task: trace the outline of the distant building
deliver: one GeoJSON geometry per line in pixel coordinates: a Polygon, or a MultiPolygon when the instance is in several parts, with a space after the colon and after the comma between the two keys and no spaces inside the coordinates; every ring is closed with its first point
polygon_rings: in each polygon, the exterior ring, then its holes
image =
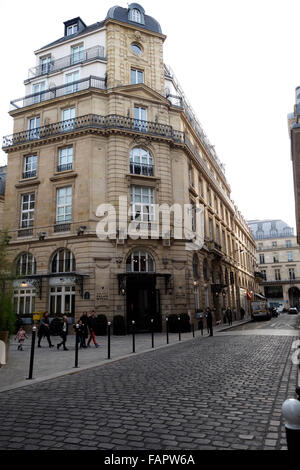
{"type": "Polygon", "coordinates": [[[258,270],[263,274],[263,281],[261,285],[264,289],[264,293],[271,305],[276,306],[282,303],[285,307],[300,306],[300,249],[293,229],[281,220],[253,220],[248,222],[257,245],[257,258],[258,270]]]}
{"type": "Polygon", "coordinates": [[[7,167],[6,166],[2,166],[1,168],[0,166],[0,230],[2,230],[3,226],[3,219],[4,201],[5,196],[6,178],[6,171],[7,167]]]}

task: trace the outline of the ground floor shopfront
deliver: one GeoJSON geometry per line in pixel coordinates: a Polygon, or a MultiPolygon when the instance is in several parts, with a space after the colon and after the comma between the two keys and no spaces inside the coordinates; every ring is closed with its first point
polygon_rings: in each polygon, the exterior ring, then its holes
{"type": "Polygon", "coordinates": [[[253,276],[243,274],[242,281],[246,286],[241,296],[240,286],[241,274],[237,268],[204,248],[196,252],[186,250],[184,243],[177,242],[166,248],[161,241],[129,241],[123,246],[84,237],[53,243],[33,244],[27,247],[27,252],[14,246],[11,252],[18,276],[14,284],[14,308],[19,317],[30,323],[34,312],[49,311],[51,317],[67,313],[70,323],[77,321],[84,311],[105,315],[110,322],[117,315],[123,315],[128,332],[134,320],[138,331],[147,331],[150,327],[152,318],[158,331],[164,328],[166,316],[188,314],[192,322],[196,323],[196,312],[203,311],[208,307],[214,309],[214,321],[222,320],[222,309],[229,307],[234,311],[234,319],[240,319],[241,300],[245,297],[248,290],[254,289],[253,276]]]}
{"type": "Polygon", "coordinates": [[[294,282],[290,280],[289,281],[275,282],[267,282],[263,283],[264,291],[265,295],[268,300],[271,307],[277,307],[281,306],[285,308],[296,307],[300,310],[300,283],[294,282]]]}

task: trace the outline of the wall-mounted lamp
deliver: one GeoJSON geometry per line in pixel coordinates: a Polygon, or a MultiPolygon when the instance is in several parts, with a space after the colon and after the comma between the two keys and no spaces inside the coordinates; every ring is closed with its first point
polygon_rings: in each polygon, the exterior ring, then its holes
{"type": "Polygon", "coordinates": [[[45,239],[47,235],[47,232],[39,232],[38,235],[38,237],[40,241],[45,239]]]}
{"type": "Polygon", "coordinates": [[[87,226],[81,226],[77,228],[77,235],[79,236],[83,235],[87,228],[87,226]]]}

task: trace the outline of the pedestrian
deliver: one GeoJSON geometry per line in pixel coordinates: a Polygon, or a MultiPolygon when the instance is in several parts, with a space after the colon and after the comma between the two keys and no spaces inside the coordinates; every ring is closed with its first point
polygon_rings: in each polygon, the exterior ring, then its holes
{"type": "Polygon", "coordinates": [[[198,330],[201,330],[201,334],[203,337],[203,315],[204,314],[200,313],[198,319],[199,317],[198,326],[198,330]]]}
{"type": "Polygon", "coordinates": [[[230,308],[228,307],[226,311],[226,315],[228,322],[229,326],[233,325],[232,324],[232,312],[230,308]]]}
{"type": "Polygon", "coordinates": [[[15,340],[18,339],[18,350],[23,350],[23,344],[25,340],[25,338],[29,338],[28,337],[23,327],[24,326],[20,326],[20,327],[16,335],[15,340]]]}
{"type": "Polygon", "coordinates": [[[224,308],[222,308],[222,313],[223,323],[226,324],[226,309],[224,308]]]}
{"type": "Polygon", "coordinates": [[[43,315],[42,320],[41,318],[38,332],[38,346],[40,349],[41,345],[41,339],[45,336],[47,339],[49,345],[49,349],[50,348],[55,346],[51,343],[50,334],[50,328],[49,317],[49,313],[46,311],[43,315]]]}
{"type": "Polygon", "coordinates": [[[243,320],[245,316],[245,311],[242,306],[240,309],[241,320],[243,320]]]}
{"type": "Polygon", "coordinates": [[[86,347],[86,340],[88,337],[88,316],[86,310],[80,318],[81,322],[82,321],[83,326],[83,330],[84,346],[82,347],[86,347]]]}
{"type": "Polygon", "coordinates": [[[90,347],[90,343],[92,339],[93,340],[95,347],[98,348],[99,346],[99,345],[96,340],[95,336],[96,328],[96,322],[95,313],[93,310],[88,318],[88,326],[90,335],[87,343],[87,347],[90,347]]]}
{"type": "Polygon", "coordinates": [[[66,347],[66,343],[68,332],[68,318],[65,314],[63,317],[63,322],[61,326],[60,337],[61,335],[62,341],[62,342],[57,344],[57,349],[59,349],[63,344],[63,350],[67,351],[69,349],[66,347]]]}
{"type": "Polygon", "coordinates": [[[85,335],[85,326],[82,320],[80,319],[78,323],[78,343],[80,344],[80,348],[86,348],[85,335]]]}
{"type": "Polygon", "coordinates": [[[206,309],[206,317],[208,332],[209,336],[213,336],[213,325],[212,327],[213,319],[211,310],[208,306],[206,309]]]}

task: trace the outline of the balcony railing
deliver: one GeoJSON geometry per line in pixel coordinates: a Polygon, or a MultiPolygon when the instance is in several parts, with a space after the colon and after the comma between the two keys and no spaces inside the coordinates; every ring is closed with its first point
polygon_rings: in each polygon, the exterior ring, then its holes
{"type": "Polygon", "coordinates": [[[36,170],[32,170],[34,171],[28,171],[23,173],[22,176],[23,179],[31,178],[36,177],[36,170]]]}
{"type": "MultiPolygon", "coordinates": [[[[190,150],[197,158],[203,169],[214,182],[217,187],[220,187],[220,185],[203,159],[199,153],[197,149],[191,142],[189,138],[185,135],[185,143],[190,150]]],[[[230,198],[225,194],[223,190],[222,189],[222,194],[232,209],[234,210],[234,205],[230,198]]]]}
{"type": "Polygon", "coordinates": [[[42,63],[35,67],[29,69],[28,79],[30,79],[45,75],[51,74],[62,70],[68,67],[93,60],[98,59],[106,60],[105,54],[105,50],[103,46],[97,46],[81,51],[75,52],[72,54],[56,60],[51,60],[46,63],[42,63]]]}
{"type": "Polygon", "coordinates": [[[150,135],[161,136],[171,139],[175,142],[184,144],[184,133],[180,131],[175,130],[169,125],[146,121],[139,121],[139,127],[136,119],[117,115],[100,116],[100,115],[89,114],[87,115],[55,123],[6,136],[3,139],[3,148],[7,148],[15,145],[59,135],[64,133],[88,128],[101,129],[119,129],[150,134],[150,135]]]}
{"type": "Polygon", "coordinates": [[[51,88],[47,90],[25,96],[25,97],[14,100],[10,102],[11,106],[11,110],[19,109],[53,99],[77,92],[86,90],[90,88],[102,89],[105,90],[106,88],[106,83],[105,78],[98,77],[92,76],[83,79],[59,86],[51,88]]]}
{"type": "Polygon", "coordinates": [[[18,232],[18,237],[32,237],[33,233],[33,228],[27,228],[25,229],[19,229],[18,232]]]}
{"type": "Polygon", "coordinates": [[[57,172],[61,172],[65,171],[72,170],[72,163],[67,163],[69,164],[64,164],[58,165],[57,170],[57,172]]]}
{"type": "Polygon", "coordinates": [[[58,223],[54,225],[54,233],[69,232],[70,232],[71,228],[71,223],[58,223]]]}
{"type": "Polygon", "coordinates": [[[131,162],[130,165],[130,173],[133,174],[147,176],[154,176],[154,169],[153,165],[147,164],[140,164],[131,162]]]}

